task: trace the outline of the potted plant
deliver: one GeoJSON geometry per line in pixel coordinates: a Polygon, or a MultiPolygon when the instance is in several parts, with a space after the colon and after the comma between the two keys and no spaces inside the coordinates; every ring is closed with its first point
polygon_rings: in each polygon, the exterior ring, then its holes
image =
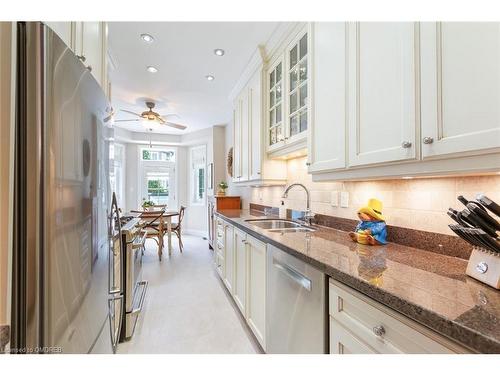
{"type": "Polygon", "coordinates": [[[142,206],[144,210],[148,210],[151,207],[155,205],[155,203],[154,202],[150,200],[146,200],[144,197],[143,200],[142,206]]]}
{"type": "Polygon", "coordinates": [[[221,181],[218,185],[218,190],[217,195],[222,196],[224,196],[226,193],[226,189],[228,188],[228,184],[224,181],[221,181]]]}

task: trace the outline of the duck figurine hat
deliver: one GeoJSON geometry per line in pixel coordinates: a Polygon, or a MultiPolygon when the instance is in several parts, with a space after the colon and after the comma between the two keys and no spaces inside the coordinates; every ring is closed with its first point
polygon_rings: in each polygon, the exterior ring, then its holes
{"type": "Polygon", "coordinates": [[[382,202],[374,198],[370,198],[366,206],[360,208],[357,213],[360,221],[356,227],[354,232],[350,232],[349,234],[352,240],[360,244],[377,245],[382,245],[387,244],[387,230],[384,216],[382,214],[382,202]]]}

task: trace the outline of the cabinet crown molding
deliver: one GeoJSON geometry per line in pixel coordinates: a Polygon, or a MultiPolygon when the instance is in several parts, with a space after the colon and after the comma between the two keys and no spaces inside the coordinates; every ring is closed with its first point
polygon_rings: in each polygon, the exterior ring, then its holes
{"type": "Polygon", "coordinates": [[[239,78],[237,82],[231,91],[228,97],[230,101],[234,101],[234,100],[245,86],[256,70],[263,67],[270,59],[274,54],[285,46],[287,39],[292,33],[296,29],[303,26],[305,23],[295,22],[281,22],[276,28],[267,42],[263,45],[258,45],[252,56],[239,78]]]}

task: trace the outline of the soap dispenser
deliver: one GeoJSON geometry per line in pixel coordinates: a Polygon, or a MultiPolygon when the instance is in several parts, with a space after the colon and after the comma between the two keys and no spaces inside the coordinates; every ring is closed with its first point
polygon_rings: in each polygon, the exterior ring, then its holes
{"type": "Polygon", "coordinates": [[[287,212],[284,200],[282,200],[279,209],[279,218],[284,219],[287,217],[286,212],[287,212]]]}

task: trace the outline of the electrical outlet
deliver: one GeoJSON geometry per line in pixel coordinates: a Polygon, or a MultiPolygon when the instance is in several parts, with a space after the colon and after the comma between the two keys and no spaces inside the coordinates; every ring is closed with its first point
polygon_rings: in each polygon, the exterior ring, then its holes
{"type": "Polygon", "coordinates": [[[331,194],[331,206],[336,207],[339,205],[339,191],[332,191],[331,194]]]}
{"type": "Polygon", "coordinates": [[[340,194],[340,206],[344,208],[350,207],[349,206],[349,193],[346,191],[342,191],[340,194]]]}

